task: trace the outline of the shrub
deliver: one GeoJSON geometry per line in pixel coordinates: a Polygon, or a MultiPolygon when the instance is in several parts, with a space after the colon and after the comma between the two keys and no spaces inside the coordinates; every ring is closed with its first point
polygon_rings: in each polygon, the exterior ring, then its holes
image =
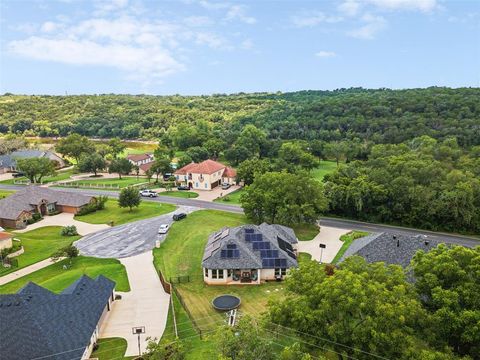
{"type": "Polygon", "coordinates": [[[52,255],[51,258],[55,261],[62,257],[66,257],[70,259],[77,257],[79,255],[79,251],[75,246],[71,245],[70,245],[59,250],[52,255]]]}
{"type": "Polygon", "coordinates": [[[70,226],[66,226],[61,229],[61,235],[64,236],[74,236],[78,235],[78,234],[76,226],[72,225],[70,226]]]}
{"type": "Polygon", "coordinates": [[[98,210],[102,210],[105,208],[105,204],[109,197],[105,196],[99,196],[96,202],[92,203],[89,204],[83,207],[78,211],[77,215],[81,216],[82,215],[86,215],[94,212],[98,210]]]}

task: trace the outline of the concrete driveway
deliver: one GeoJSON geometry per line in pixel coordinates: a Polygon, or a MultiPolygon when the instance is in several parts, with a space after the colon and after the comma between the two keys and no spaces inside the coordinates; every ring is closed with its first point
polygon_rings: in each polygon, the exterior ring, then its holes
{"type": "Polygon", "coordinates": [[[308,253],[312,255],[312,259],[320,261],[320,256],[323,263],[330,263],[334,258],[342,246],[343,242],[339,240],[340,236],[341,236],[351,231],[350,229],[337,228],[333,227],[321,226],[319,234],[313,239],[309,241],[299,241],[298,246],[298,251],[308,253]],[[321,250],[319,246],[320,243],[327,245],[323,250],[323,254],[321,254],[321,250]]]}
{"type": "Polygon", "coordinates": [[[56,215],[50,216],[46,216],[41,220],[33,224],[28,225],[25,229],[20,230],[16,230],[15,232],[22,233],[30,231],[36,229],[48,226],[69,226],[73,225],[77,227],[77,231],[79,234],[84,236],[92,233],[106,229],[110,229],[110,226],[103,224],[90,224],[85,222],[79,221],[74,219],[74,214],[68,213],[61,213],[56,215]]]}
{"type": "Polygon", "coordinates": [[[161,242],[165,239],[166,235],[159,235],[158,231],[160,224],[173,224],[172,216],[176,213],[191,213],[199,208],[194,207],[182,206],[173,212],[156,217],[112,227],[86,236],[75,242],[74,244],[79,250],[82,255],[93,256],[103,258],[122,258],[129,257],[143,253],[154,248],[157,240],[161,242]]]}
{"type": "Polygon", "coordinates": [[[170,297],[163,289],[153,264],[153,257],[152,250],[148,252],[131,257],[124,258],[119,261],[125,266],[128,275],[131,291],[126,293],[117,292],[122,295],[122,299],[114,302],[111,310],[106,317],[104,325],[100,334],[101,338],[121,337],[127,340],[127,348],[125,356],[132,356],[139,355],[138,350],[138,336],[132,334],[132,327],[145,326],[145,334],[141,334],[141,353],[145,352],[147,344],[146,338],[148,337],[160,339],[165,329],[168,313],[170,297]]]}
{"type": "Polygon", "coordinates": [[[200,196],[194,199],[199,200],[208,201],[212,201],[222,196],[224,196],[241,188],[237,185],[232,185],[229,189],[225,190],[221,189],[221,187],[220,186],[213,189],[209,191],[205,191],[192,189],[191,191],[196,193],[200,196]]]}

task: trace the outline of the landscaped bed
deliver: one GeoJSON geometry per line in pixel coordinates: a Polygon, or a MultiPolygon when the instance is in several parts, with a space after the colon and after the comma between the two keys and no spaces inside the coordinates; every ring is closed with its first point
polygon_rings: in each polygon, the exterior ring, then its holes
{"type": "Polygon", "coordinates": [[[116,282],[115,290],[124,292],[130,290],[127,274],[124,266],[117,259],[105,259],[90,257],[79,256],[71,260],[67,259],[58,262],[8,283],[4,285],[0,286],[0,293],[14,293],[31,281],[50,290],[58,293],[67,287],[84,274],[94,278],[99,275],[103,275],[116,282]]]}
{"type": "Polygon", "coordinates": [[[74,241],[78,240],[81,236],[61,236],[61,227],[55,226],[49,226],[40,228],[23,233],[13,233],[13,237],[21,240],[22,245],[24,248],[24,253],[16,257],[18,261],[18,267],[13,267],[9,269],[0,267],[0,276],[2,276],[48,258],[58,250],[69,245],[74,241]]]}
{"type": "Polygon", "coordinates": [[[120,208],[118,205],[118,201],[114,199],[109,199],[105,205],[105,209],[101,210],[85,215],[75,217],[75,219],[89,223],[96,224],[108,224],[113,221],[114,226],[134,221],[140,220],[165,214],[173,211],[176,209],[175,205],[168,204],[148,201],[142,201],[138,208],[134,208],[130,212],[128,208],[120,208]]]}

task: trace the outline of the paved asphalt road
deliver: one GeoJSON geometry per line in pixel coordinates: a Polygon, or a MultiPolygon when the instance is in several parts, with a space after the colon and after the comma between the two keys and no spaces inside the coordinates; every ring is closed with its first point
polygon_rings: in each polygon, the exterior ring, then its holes
{"type": "MultiPolygon", "coordinates": [[[[435,232],[424,230],[377,224],[361,222],[351,220],[323,217],[320,220],[321,225],[371,232],[383,232],[388,231],[403,234],[423,234],[433,239],[450,243],[458,244],[470,247],[480,245],[480,239],[459,235],[435,232]]],[[[243,213],[243,209],[239,206],[220,203],[210,202],[193,199],[171,197],[165,196],[160,196],[156,198],[145,200],[175,204],[181,206],[187,206],[207,209],[211,209],[239,213],[243,213]]],[[[117,197],[119,193],[112,191],[108,191],[84,189],[62,189],[66,191],[80,192],[92,195],[107,195],[113,197],[117,197]]],[[[0,185],[0,189],[11,190],[18,190],[23,188],[22,186],[8,185],[0,185]]]]}
{"type": "Polygon", "coordinates": [[[157,234],[160,224],[167,224],[171,225],[173,222],[172,215],[175,213],[191,213],[199,208],[181,206],[173,212],[159,216],[129,223],[98,231],[83,237],[74,243],[82,255],[93,256],[103,258],[120,258],[129,257],[141,254],[154,248],[157,240],[161,242],[165,239],[166,235],[157,234]]]}

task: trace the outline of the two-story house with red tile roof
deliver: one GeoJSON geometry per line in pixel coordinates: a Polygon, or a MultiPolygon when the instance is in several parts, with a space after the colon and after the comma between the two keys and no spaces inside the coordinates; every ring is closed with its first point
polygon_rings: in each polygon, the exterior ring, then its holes
{"type": "Polygon", "coordinates": [[[188,186],[193,189],[198,190],[210,190],[224,183],[232,185],[236,184],[236,172],[234,169],[216,161],[209,159],[199,163],[191,163],[175,171],[174,175],[178,183],[188,186]]]}

